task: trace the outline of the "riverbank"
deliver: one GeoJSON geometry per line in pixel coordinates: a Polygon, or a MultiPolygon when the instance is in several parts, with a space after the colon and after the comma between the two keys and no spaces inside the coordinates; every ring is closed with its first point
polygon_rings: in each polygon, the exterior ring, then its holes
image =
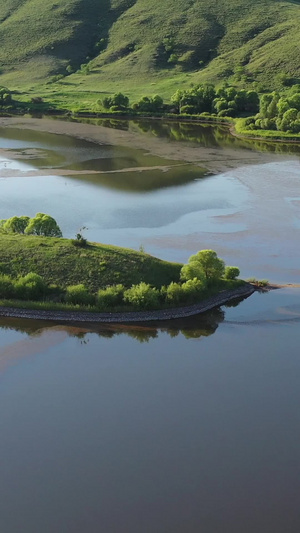
{"type": "MultiPolygon", "coordinates": [[[[169,139],[140,133],[142,132],[109,128],[104,126],[57,119],[45,118],[41,119],[19,116],[17,117],[0,117],[0,127],[24,130],[31,130],[73,137],[100,145],[132,147],[146,151],[150,154],[171,160],[189,162],[198,164],[209,173],[215,174],[224,172],[230,169],[250,164],[260,164],[274,161],[274,154],[255,152],[245,148],[225,147],[218,146],[210,147],[196,143],[181,141],[177,143],[170,143],[169,139]]],[[[7,150],[2,150],[0,155],[9,159],[12,153],[7,150]]],[[[65,169],[60,169],[59,173],[64,175],[65,169]]],[[[18,158],[18,152],[16,151],[14,157],[18,158]]],[[[196,125],[193,121],[191,124],[196,125]]]]}
{"type": "Polygon", "coordinates": [[[41,320],[78,323],[80,322],[107,323],[127,323],[157,321],[163,321],[180,318],[185,318],[205,312],[239,298],[246,298],[253,294],[257,288],[248,283],[241,287],[231,290],[226,290],[214,296],[203,301],[190,306],[151,311],[110,313],[100,313],[76,311],[69,312],[65,311],[61,311],[21,309],[10,307],[0,307],[0,317],[23,318],[34,320],[41,320]]]}

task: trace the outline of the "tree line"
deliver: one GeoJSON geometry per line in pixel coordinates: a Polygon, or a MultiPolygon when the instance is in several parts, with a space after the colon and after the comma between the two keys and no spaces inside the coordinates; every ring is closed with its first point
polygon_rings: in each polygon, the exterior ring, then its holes
{"type": "Polygon", "coordinates": [[[161,96],[157,95],[151,96],[144,96],[130,106],[129,98],[121,93],[102,99],[102,106],[112,112],[130,112],[162,114],[167,113],[186,115],[201,114],[206,113],[220,117],[234,117],[242,114],[257,113],[259,110],[259,96],[257,92],[253,90],[247,91],[243,89],[239,90],[234,87],[224,86],[217,89],[214,85],[209,84],[207,85],[198,85],[194,86],[189,89],[180,89],[176,91],[171,98],[171,104],[166,104],[161,96]]]}
{"type": "Polygon", "coordinates": [[[300,85],[296,84],[288,92],[283,95],[276,91],[266,94],[261,95],[260,100],[259,112],[255,116],[244,119],[244,124],[248,130],[275,130],[295,134],[300,133],[300,85]]]}

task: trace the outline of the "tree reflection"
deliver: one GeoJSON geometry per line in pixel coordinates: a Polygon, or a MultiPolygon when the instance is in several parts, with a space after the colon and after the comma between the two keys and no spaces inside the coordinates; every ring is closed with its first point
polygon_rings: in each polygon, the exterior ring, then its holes
{"type": "Polygon", "coordinates": [[[218,326],[224,319],[225,315],[220,307],[208,312],[187,318],[138,324],[95,324],[97,323],[72,325],[66,324],[56,324],[39,320],[20,319],[0,317],[0,328],[25,333],[31,337],[40,337],[46,330],[57,331],[65,331],[69,336],[77,339],[82,345],[88,342],[87,334],[96,334],[102,338],[110,339],[116,336],[126,335],[142,344],[158,338],[161,333],[169,335],[172,339],[182,334],[186,339],[199,339],[210,336],[217,330],[218,326]]]}

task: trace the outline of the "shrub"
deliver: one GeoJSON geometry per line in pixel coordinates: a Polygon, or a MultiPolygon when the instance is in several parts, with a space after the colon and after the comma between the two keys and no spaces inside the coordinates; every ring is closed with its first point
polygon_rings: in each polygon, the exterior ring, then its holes
{"type": "Polygon", "coordinates": [[[195,110],[193,106],[187,105],[185,105],[180,108],[180,113],[183,114],[187,114],[191,115],[195,113],[195,110]]]}
{"type": "Polygon", "coordinates": [[[77,305],[91,305],[94,303],[95,299],[89,292],[86,287],[82,284],[77,284],[79,285],[68,286],[66,290],[66,293],[65,298],[67,303],[71,303],[77,305]]]}
{"type": "Polygon", "coordinates": [[[100,289],[97,294],[97,303],[98,307],[102,309],[106,309],[112,307],[122,304],[123,300],[124,290],[124,286],[121,284],[117,284],[119,285],[110,286],[105,289],[100,289]]]}
{"type": "Polygon", "coordinates": [[[229,280],[233,280],[237,279],[240,274],[240,270],[238,267],[232,266],[229,266],[225,267],[225,273],[224,275],[225,279],[229,280]]]}
{"type": "Polygon", "coordinates": [[[87,245],[87,239],[84,238],[81,233],[77,233],[76,235],[76,239],[72,239],[71,241],[72,245],[79,247],[86,247],[87,245]]]}
{"type": "Polygon", "coordinates": [[[166,292],[166,301],[171,303],[173,304],[177,304],[183,302],[185,297],[185,293],[183,288],[181,284],[175,282],[171,282],[167,287],[166,292]]]}
{"type": "Polygon", "coordinates": [[[123,299],[125,303],[128,303],[140,309],[148,309],[155,308],[159,306],[159,291],[142,281],[139,285],[134,285],[129,289],[125,290],[123,299]]]}
{"type": "Polygon", "coordinates": [[[14,284],[12,280],[9,276],[5,275],[0,275],[0,297],[3,298],[11,298],[15,296],[14,284]]]}
{"type": "Polygon", "coordinates": [[[184,300],[190,302],[197,301],[199,298],[200,293],[202,292],[205,287],[204,282],[196,278],[189,280],[182,284],[182,287],[184,296],[184,300]]]}
{"type": "Polygon", "coordinates": [[[103,106],[105,109],[109,109],[112,111],[116,111],[123,110],[127,109],[129,105],[129,101],[128,97],[121,93],[117,93],[110,97],[105,97],[102,102],[103,106]]]}
{"type": "Polygon", "coordinates": [[[21,299],[26,300],[37,300],[43,298],[47,292],[47,285],[42,277],[35,273],[31,272],[24,276],[18,278],[14,284],[14,288],[16,296],[21,299]]]}

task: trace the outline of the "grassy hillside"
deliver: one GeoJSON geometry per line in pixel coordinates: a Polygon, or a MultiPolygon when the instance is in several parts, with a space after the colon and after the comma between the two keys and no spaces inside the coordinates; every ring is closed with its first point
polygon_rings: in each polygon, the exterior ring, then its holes
{"type": "Polygon", "coordinates": [[[128,249],[107,245],[92,243],[83,249],[72,246],[71,240],[32,236],[1,234],[0,245],[0,272],[15,277],[32,272],[39,274],[49,283],[53,283],[63,287],[84,283],[89,290],[95,291],[102,287],[113,284],[122,283],[127,287],[144,281],[158,287],[179,279],[181,265],[160,260],[147,254],[128,249]]]}
{"type": "Polygon", "coordinates": [[[300,38],[300,5],[296,2],[265,0],[248,1],[244,0],[189,0],[170,0],[163,2],[155,0],[31,0],[0,0],[0,67],[1,71],[0,84],[34,95],[38,94],[63,106],[83,109],[90,108],[105,94],[121,90],[134,99],[146,94],[158,93],[168,98],[179,87],[205,81],[220,83],[226,79],[231,83],[263,89],[279,87],[284,83],[300,79],[300,63],[295,52],[300,38]],[[66,76],[59,81],[55,80],[57,75],[66,76]]]}

